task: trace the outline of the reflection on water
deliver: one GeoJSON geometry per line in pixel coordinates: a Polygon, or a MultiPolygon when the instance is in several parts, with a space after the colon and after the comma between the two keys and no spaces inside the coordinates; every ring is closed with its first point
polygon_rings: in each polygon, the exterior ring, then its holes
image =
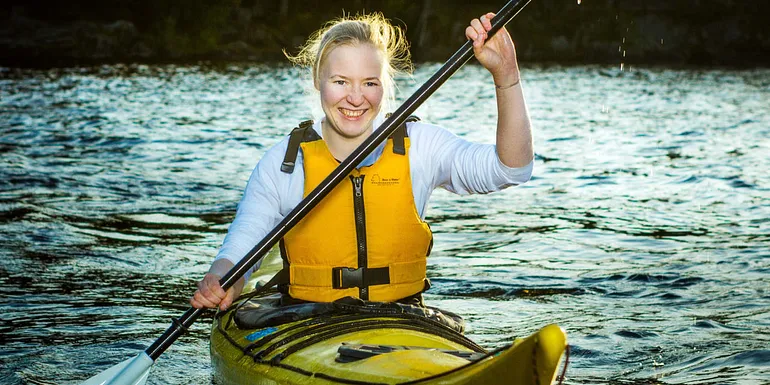
{"type": "MultiPolygon", "coordinates": [[[[770,381],[770,285],[770,178],[766,177],[770,164],[770,70],[720,70],[690,69],[527,66],[524,70],[525,88],[536,131],[536,172],[530,184],[494,195],[460,197],[438,190],[427,213],[436,237],[428,273],[434,285],[426,297],[433,304],[466,316],[470,337],[491,348],[555,321],[567,329],[573,348],[567,383],[760,383],[770,381]]],[[[223,238],[251,169],[264,152],[310,113],[296,69],[280,66],[234,64],[223,66],[114,66],[43,70],[0,69],[0,222],[3,244],[0,268],[0,383],[75,383],[139,352],[154,341],[187,307],[186,302],[223,238]]],[[[483,68],[466,66],[417,111],[419,116],[474,141],[494,141],[494,92],[483,68]]],[[[206,317],[157,361],[150,383],[211,383],[206,317]]],[[[401,80],[402,95],[407,96],[439,66],[420,65],[413,81],[401,80]]]]}

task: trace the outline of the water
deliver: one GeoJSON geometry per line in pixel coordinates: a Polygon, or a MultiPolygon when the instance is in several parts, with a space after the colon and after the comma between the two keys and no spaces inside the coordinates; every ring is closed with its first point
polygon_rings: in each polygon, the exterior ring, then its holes
{"type": "MultiPolygon", "coordinates": [[[[770,384],[770,128],[770,69],[736,70],[643,68],[538,66],[523,63],[525,89],[535,129],[537,159],[534,179],[529,184],[492,195],[461,197],[437,190],[428,214],[436,239],[428,270],[434,286],[425,297],[432,304],[462,314],[468,321],[468,335],[487,347],[496,347],[554,321],[566,328],[573,346],[566,384],[770,384]]],[[[224,66],[112,66],[42,70],[0,69],[0,225],[3,245],[0,257],[0,380],[4,384],[74,384],[146,349],[187,307],[186,301],[220,245],[251,170],[261,154],[310,113],[295,69],[279,66],[233,64],[224,66]]],[[[474,141],[494,141],[494,91],[483,68],[466,66],[417,111],[419,116],[474,141]]],[[[159,358],[149,379],[152,384],[211,384],[207,316],[159,358]]],[[[439,66],[421,65],[412,81],[401,79],[401,94],[407,96],[439,66]]]]}

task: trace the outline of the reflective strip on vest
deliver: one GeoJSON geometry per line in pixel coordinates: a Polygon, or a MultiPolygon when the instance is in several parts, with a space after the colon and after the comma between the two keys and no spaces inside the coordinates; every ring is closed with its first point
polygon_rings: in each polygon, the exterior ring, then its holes
{"type": "MultiPolygon", "coordinates": [[[[352,178],[345,179],[284,237],[284,245],[289,266],[289,295],[296,299],[318,302],[329,302],[348,296],[376,301],[395,301],[421,292],[425,289],[427,256],[433,236],[428,226],[419,216],[413,198],[408,155],[409,139],[405,137],[406,156],[393,153],[393,142],[389,139],[381,156],[373,165],[355,170],[350,175],[362,181],[363,223],[356,226],[355,187],[352,178]],[[339,267],[355,269],[360,267],[375,268],[388,267],[389,283],[369,286],[340,289],[332,287],[332,269],[339,267]],[[360,249],[363,245],[365,251],[362,261],[360,249]],[[365,227],[365,234],[358,234],[365,227]]],[[[301,143],[305,176],[304,196],[308,194],[338,166],[323,140],[301,143]]]]}

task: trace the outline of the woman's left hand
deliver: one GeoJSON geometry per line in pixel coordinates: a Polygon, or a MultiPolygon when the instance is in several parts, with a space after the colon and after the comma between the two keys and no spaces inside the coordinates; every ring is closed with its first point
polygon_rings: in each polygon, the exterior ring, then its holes
{"type": "Polygon", "coordinates": [[[488,32],[491,28],[491,19],[496,15],[493,13],[488,13],[478,18],[471,21],[465,32],[467,38],[473,41],[474,54],[477,59],[492,75],[496,84],[502,86],[515,83],[519,81],[519,72],[516,57],[515,47],[507,30],[503,27],[487,42],[488,32]]]}

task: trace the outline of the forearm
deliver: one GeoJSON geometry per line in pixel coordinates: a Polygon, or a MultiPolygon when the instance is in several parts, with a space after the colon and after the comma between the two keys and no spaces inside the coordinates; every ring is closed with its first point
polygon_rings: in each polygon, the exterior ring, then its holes
{"type": "Polygon", "coordinates": [[[498,156],[503,164],[509,167],[522,167],[528,165],[534,157],[533,143],[530,118],[528,113],[518,70],[504,77],[495,77],[498,116],[496,144],[498,156]]]}
{"type": "Polygon", "coordinates": [[[527,163],[524,167],[511,168],[503,164],[496,152],[496,146],[489,144],[472,143],[440,127],[422,122],[414,123],[409,133],[411,144],[409,156],[413,190],[415,194],[416,203],[426,201],[434,189],[440,187],[457,194],[488,193],[528,182],[532,172],[532,162],[527,163]],[[418,192],[424,194],[424,200],[417,197],[418,192]]]}
{"type": "MultiPolygon", "coordinates": [[[[295,191],[287,192],[287,185],[292,185],[280,170],[280,166],[286,149],[286,139],[268,151],[255,168],[250,178],[243,196],[238,206],[235,218],[228,228],[228,232],[209,272],[223,276],[262,240],[282,218],[283,206],[293,207],[295,198],[298,203],[302,194],[302,185],[298,186],[295,191]]],[[[252,272],[256,271],[262,265],[259,261],[243,276],[248,280],[252,272]]]]}

